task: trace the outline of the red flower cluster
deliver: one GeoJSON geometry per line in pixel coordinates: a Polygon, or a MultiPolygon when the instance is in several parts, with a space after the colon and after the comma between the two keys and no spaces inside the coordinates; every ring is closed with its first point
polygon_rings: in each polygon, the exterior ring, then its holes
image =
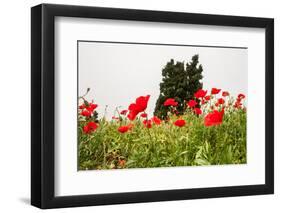
{"type": "Polygon", "coordinates": [[[152,127],[152,124],[159,125],[161,124],[161,119],[160,119],[156,116],[154,116],[150,119],[143,120],[143,123],[145,127],[150,128],[152,127]]]}
{"type": "MultiPolygon", "coordinates": [[[[241,109],[243,105],[241,100],[245,99],[245,95],[239,93],[234,104],[233,103],[232,98],[228,98],[230,95],[228,91],[223,91],[220,97],[215,96],[220,93],[221,89],[216,88],[212,88],[210,94],[207,95],[207,90],[199,89],[194,95],[194,99],[192,99],[187,102],[187,106],[191,109],[194,114],[199,115],[204,114],[203,119],[204,117],[204,124],[206,127],[219,125],[223,123],[224,114],[232,111],[234,108],[241,109]]],[[[125,133],[133,128],[133,124],[121,125],[125,118],[125,124],[126,122],[126,117],[130,120],[134,120],[139,114],[143,121],[143,125],[147,128],[152,128],[153,125],[161,125],[162,121],[156,116],[151,117],[153,118],[148,119],[148,115],[145,111],[147,107],[150,95],[138,97],[135,102],[129,105],[128,110],[122,110],[119,115],[120,117],[113,116],[112,119],[119,121],[121,126],[117,130],[121,133],[125,133]],[[120,116],[123,115],[124,117],[120,116]]],[[[83,133],[89,134],[95,131],[98,127],[98,123],[94,122],[94,117],[92,117],[94,111],[98,105],[93,103],[89,103],[84,100],[84,104],[79,106],[80,114],[85,117],[87,124],[83,128],[83,133]]],[[[177,110],[173,107],[172,114],[179,118],[172,124],[178,127],[182,127],[186,125],[186,121],[178,116],[177,110]]],[[[178,102],[173,98],[169,98],[164,102],[164,106],[170,106],[174,107],[178,106],[178,102]]],[[[244,112],[247,109],[243,108],[244,112]]],[[[166,120],[169,121],[170,117],[166,120]]]]}
{"type": "Polygon", "coordinates": [[[83,132],[87,134],[89,134],[94,131],[98,128],[98,124],[94,122],[91,121],[87,123],[88,124],[83,127],[83,132]]]}
{"type": "Polygon", "coordinates": [[[91,103],[85,104],[85,103],[81,105],[80,104],[79,109],[83,110],[81,112],[81,114],[82,116],[89,117],[91,116],[93,112],[98,106],[99,105],[91,103]]]}
{"type": "Polygon", "coordinates": [[[164,102],[164,106],[177,106],[178,104],[178,102],[174,101],[176,100],[172,98],[169,98],[164,102]]]}
{"type": "Polygon", "coordinates": [[[143,120],[143,123],[146,128],[151,128],[152,126],[152,122],[149,118],[149,120],[143,120]]]}
{"type": "Polygon", "coordinates": [[[152,120],[154,124],[159,125],[161,124],[161,119],[160,119],[156,116],[152,117],[151,120],[152,120]]]}
{"type": "Polygon", "coordinates": [[[139,113],[145,111],[147,107],[148,101],[150,97],[150,95],[146,95],[148,96],[141,96],[137,98],[135,103],[130,104],[128,109],[129,111],[129,113],[127,117],[130,119],[128,120],[134,120],[139,113]]]}
{"type": "Polygon", "coordinates": [[[212,126],[221,124],[223,120],[224,113],[224,109],[221,110],[223,111],[219,111],[215,110],[207,114],[205,118],[204,119],[204,125],[207,126],[212,126]]]}

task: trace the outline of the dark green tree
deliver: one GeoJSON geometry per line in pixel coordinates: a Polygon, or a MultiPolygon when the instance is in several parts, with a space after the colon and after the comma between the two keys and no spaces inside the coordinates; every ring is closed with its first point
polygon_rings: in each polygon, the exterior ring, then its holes
{"type": "Polygon", "coordinates": [[[199,56],[195,54],[192,58],[191,62],[185,64],[184,62],[175,62],[172,58],[162,70],[162,81],[160,84],[160,94],[155,107],[154,114],[162,119],[166,119],[169,108],[163,105],[166,99],[170,98],[174,98],[178,103],[176,109],[179,114],[183,114],[186,109],[186,102],[193,98],[194,93],[199,89],[201,89],[203,85],[200,80],[203,78],[202,74],[203,70],[202,65],[199,65],[199,56]]]}

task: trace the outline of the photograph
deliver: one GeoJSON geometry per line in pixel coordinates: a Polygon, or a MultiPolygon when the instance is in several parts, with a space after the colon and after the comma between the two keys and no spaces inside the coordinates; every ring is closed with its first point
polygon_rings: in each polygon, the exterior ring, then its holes
{"type": "Polygon", "coordinates": [[[200,166],[236,164],[247,164],[247,85],[248,51],[247,47],[209,46],[190,44],[168,44],[91,41],[78,40],[77,45],[78,101],[77,123],[78,127],[78,170],[93,170],[164,167],[189,166],[200,166]]]}

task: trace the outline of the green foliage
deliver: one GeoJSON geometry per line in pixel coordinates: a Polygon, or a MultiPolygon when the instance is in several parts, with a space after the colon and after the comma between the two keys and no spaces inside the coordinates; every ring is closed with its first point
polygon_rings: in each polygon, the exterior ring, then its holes
{"type": "Polygon", "coordinates": [[[154,125],[149,129],[145,127],[139,118],[133,122],[134,127],[129,131],[122,134],[117,130],[120,125],[125,125],[127,121],[107,121],[104,119],[99,120],[99,128],[91,134],[87,134],[83,133],[83,126],[87,123],[83,119],[79,119],[79,136],[78,140],[79,152],[79,170],[96,169],[140,168],[162,167],[183,166],[218,165],[229,164],[241,164],[246,163],[246,112],[242,110],[225,113],[223,124],[217,126],[205,127],[203,123],[203,117],[187,111],[182,115],[182,119],[186,120],[186,126],[179,128],[172,123],[179,117],[171,116],[169,121],[163,122],[159,125],[154,125]]]}
{"type": "Polygon", "coordinates": [[[170,98],[174,98],[179,103],[176,110],[177,110],[179,114],[183,114],[186,108],[186,101],[190,100],[198,89],[201,89],[203,85],[200,80],[203,78],[202,74],[203,70],[202,65],[198,65],[199,63],[199,55],[193,55],[191,63],[177,62],[175,63],[173,59],[170,60],[162,70],[162,81],[160,84],[160,94],[155,106],[154,114],[159,117],[163,119],[167,117],[168,108],[162,105],[166,99],[170,98]]]}

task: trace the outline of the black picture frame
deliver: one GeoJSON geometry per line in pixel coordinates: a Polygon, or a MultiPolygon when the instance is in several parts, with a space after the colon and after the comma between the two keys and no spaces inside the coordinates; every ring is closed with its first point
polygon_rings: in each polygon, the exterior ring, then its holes
{"type": "Polygon", "coordinates": [[[84,206],[114,204],[147,202],[205,198],[215,198],[220,197],[270,194],[274,193],[274,19],[268,18],[245,17],[172,12],[140,10],[106,8],[98,7],[74,6],[47,4],[42,4],[31,8],[31,204],[42,209],[51,208],[84,206]],[[57,197],[54,195],[55,183],[54,159],[55,111],[55,96],[54,41],[54,21],[57,16],[109,19],[154,22],[209,25],[247,27],[254,28],[264,28],[266,33],[265,44],[265,89],[266,99],[265,113],[266,117],[265,132],[265,184],[257,185],[235,186],[189,189],[119,193],[64,196],[57,197]]]}

